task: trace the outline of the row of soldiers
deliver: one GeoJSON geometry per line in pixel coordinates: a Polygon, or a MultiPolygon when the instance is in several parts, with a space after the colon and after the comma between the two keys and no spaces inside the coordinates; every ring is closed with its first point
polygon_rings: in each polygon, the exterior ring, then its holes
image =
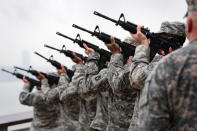
{"type": "MultiPolygon", "coordinates": [[[[94,50],[90,48],[84,42],[85,53],[89,56],[85,62],[73,52],[74,57],[72,60],[75,64],[72,68],[74,75],[72,78],[68,78],[67,71],[63,65],[56,72],[48,73],[59,78],[58,83],[49,83],[47,78],[42,73],[38,72],[38,78],[41,82],[41,87],[38,86],[36,91],[31,92],[31,83],[23,76],[24,85],[23,89],[20,93],[19,99],[22,104],[26,105],[33,106],[34,110],[34,116],[31,128],[32,131],[92,131],[96,130],[103,131],[136,131],[141,130],[146,131],[161,130],[197,130],[197,117],[196,105],[197,101],[197,71],[197,0],[187,0],[188,8],[186,29],[184,23],[178,22],[163,22],[158,34],[167,39],[171,39],[174,35],[185,40],[186,36],[190,42],[186,47],[183,47],[175,51],[169,48],[170,55],[166,55],[166,51],[160,50],[153,60],[150,60],[150,41],[141,31],[142,26],[137,26],[137,33],[131,34],[132,38],[130,37],[124,40],[136,47],[134,56],[130,56],[126,62],[122,54],[122,50],[111,36],[111,43],[106,43],[107,48],[112,52],[111,58],[106,68],[99,70],[100,54],[94,50]]],[[[181,43],[183,46],[184,41],[181,43]]]]}

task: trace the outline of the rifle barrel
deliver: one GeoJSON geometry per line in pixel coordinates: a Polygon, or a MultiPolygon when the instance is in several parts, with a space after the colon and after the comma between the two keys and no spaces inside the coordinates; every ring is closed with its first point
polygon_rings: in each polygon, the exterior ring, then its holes
{"type": "Polygon", "coordinates": [[[94,34],[94,32],[88,30],[79,26],[75,24],[73,24],[72,27],[76,28],[89,33],[92,34],[94,34]]]}
{"type": "Polygon", "coordinates": [[[61,50],[50,46],[46,44],[43,46],[46,47],[60,52],[61,54],[61,50]]]}
{"type": "Polygon", "coordinates": [[[30,71],[25,69],[15,66],[14,67],[14,68],[28,72],[30,71]]]}
{"type": "Polygon", "coordinates": [[[37,52],[35,51],[34,53],[39,56],[43,58],[48,61],[50,59],[48,59],[37,52]]]}
{"type": "Polygon", "coordinates": [[[59,32],[56,32],[56,34],[63,37],[68,39],[72,41],[76,41],[74,39],[63,34],[59,32]]]}
{"type": "Polygon", "coordinates": [[[94,15],[96,15],[111,21],[115,23],[117,23],[119,22],[115,20],[104,15],[98,12],[94,11],[94,15]]]}
{"type": "Polygon", "coordinates": [[[1,69],[1,70],[10,74],[15,74],[11,72],[4,69],[1,69]]]}

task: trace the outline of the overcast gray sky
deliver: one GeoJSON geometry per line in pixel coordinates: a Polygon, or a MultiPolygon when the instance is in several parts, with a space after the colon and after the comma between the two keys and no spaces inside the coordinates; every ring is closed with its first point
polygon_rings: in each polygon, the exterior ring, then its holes
{"type": "Polygon", "coordinates": [[[124,13],[127,20],[137,24],[141,24],[149,27],[153,31],[158,31],[162,21],[179,21],[186,22],[183,18],[186,11],[186,4],[185,0],[0,0],[0,40],[1,44],[0,59],[0,65],[22,65],[22,52],[28,51],[31,59],[30,61],[32,65],[37,65],[49,67],[44,60],[33,54],[33,51],[38,51],[47,56],[54,53],[54,58],[60,61],[69,67],[71,67],[71,61],[58,53],[43,47],[44,43],[61,48],[62,44],[66,44],[68,49],[83,53],[83,49],[80,49],[76,44],[72,44],[71,41],[65,39],[56,35],[56,31],[64,33],[71,37],[75,37],[77,33],[81,33],[81,37],[106,49],[103,43],[87,34],[80,31],[72,27],[73,23],[80,25],[88,29],[94,30],[95,25],[99,25],[102,31],[113,35],[123,39],[129,35],[129,33],[120,28],[115,26],[113,23],[93,15],[93,11],[95,10],[117,19],[121,13],[124,13]]]}

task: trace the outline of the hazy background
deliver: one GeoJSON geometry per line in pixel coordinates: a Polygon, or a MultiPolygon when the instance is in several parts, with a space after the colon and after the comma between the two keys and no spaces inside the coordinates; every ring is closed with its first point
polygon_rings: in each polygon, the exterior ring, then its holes
{"type": "MultiPolygon", "coordinates": [[[[43,71],[47,71],[55,69],[51,65],[39,57],[33,54],[35,50],[48,57],[53,54],[55,59],[61,62],[70,68],[73,64],[69,58],[65,58],[65,56],[49,49],[43,47],[44,44],[48,44],[60,48],[64,43],[68,49],[82,53],[84,49],[80,49],[77,44],[74,44],[70,41],[54,34],[58,31],[74,38],[78,32],[80,33],[82,38],[86,40],[94,43],[106,49],[102,42],[92,37],[88,34],[80,31],[72,27],[73,23],[77,24],[88,29],[93,30],[96,25],[99,25],[102,31],[123,39],[130,35],[120,27],[116,27],[114,23],[108,21],[92,14],[94,11],[98,11],[113,18],[118,19],[120,14],[124,13],[127,20],[137,24],[148,26],[153,31],[158,31],[162,21],[180,21],[185,22],[184,15],[186,11],[186,4],[185,0],[0,0],[0,43],[1,47],[0,54],[0,67],[8,69],[12,71],[12,66],[15,65],[27,68],[31,64],[35,69],[39,69],[43,71]]],[[[23,85],[21,81],[5,73],[0,71],[0,116],[3,115],[26,111],[33,109],[20,105],[18,99],[18,95],[23,85]]]]}

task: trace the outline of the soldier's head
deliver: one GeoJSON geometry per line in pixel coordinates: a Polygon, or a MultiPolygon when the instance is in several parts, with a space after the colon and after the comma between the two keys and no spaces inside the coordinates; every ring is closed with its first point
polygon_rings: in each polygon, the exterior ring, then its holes
{"type": "Polygon", "coordinates": [[[197,39],[197,0],[186,0],[188,7],[186,16],[187,18],[186,26],[186,30],[185,30],[188,40],[191,41],[195,39],[197,39]]]}
{"type": "MultiPolygon", "coordinates": [[[[58,86],[57,85],[55,81],[51,80],[49,81],[48,81],[50,88],[54,88],[58,86]]],[[[56,72],[48,72],[47,75],[58,77],[59,77],[58,73],[56,72]]]]}
{"type": "Polygon", "coordinates": [[[166,22],[162,22],[160,29],[160,31],[156,34],[158,34],[163,37],[173,41],[174,42],[179,42],[182,46],[183,44],[184,43],[186,38],[185,29],[185,24],[180,22],[172,22],[164,21],[166,22]]]}

